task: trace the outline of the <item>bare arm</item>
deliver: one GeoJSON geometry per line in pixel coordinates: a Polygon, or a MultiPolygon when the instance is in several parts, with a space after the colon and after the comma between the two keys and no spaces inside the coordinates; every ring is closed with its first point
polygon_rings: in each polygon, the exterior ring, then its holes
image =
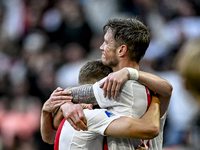
{"type": "Polygon", "coordinates": [[[62,114],[61,109],[59,109],[53,118],[53,128],[57,130],[63,118],[64,118],[62,114]]]}
{"type": "MultiPolygon", "coordinates": [[[[161,115],[160,114],[161,118],[167,110],[170,100],[173,88],[171,84],[167,81],[166,80],[159,77],[150,73],[139,71],[139,78],[136,80],[147,87],[154,92],[157,93],[160,101],[160,107],[161,115]]],[[[111,93],[115,99],[116,98],[119,92],[121,85],[129,79],[129,73],[127,69],[124,68],[116,72],[109,74],[108,78],[99,86],[104,89],[104,96],[106,97],[108,93],[108,97],[111,97],[111,93]]]]}
{"type": "Polygon", "coordinates": [[[156,93],[157,93],[158,97],[160,101],[160,116],[162,117],[164,115],[168,108],[172,92],[173,88],[171,84],[166,80],[159,77],[150,73],[145,72],[141,71],[139,71],[139,77],[137,81],[143,84],[149,88],[151,90],[156,93]]]}
{"type": "Polygon", "coordinates": [[[93,89],[93,85],[91,84],[85,84],[87,85],[83,85],[76,87],[70,88],[71,93],[72,91],[72,95],[73,99],[72,102],[78,104],[76,103],[81,103],[92,104],[94,107],[94,105],[98,105],[98,104],[94,95],[93,89]]]}
{"type": "MultiPolygon", "coordinates": [[[[115,120],[109,125],[105,131],[105,134],[108,135],[117,137],[130,138],[134,138],[149,139],[153,138],[159,134],[160,124],[160,116],[159,105],[160,103],[158,98],[154,96],[153,95],[151,104],[147,112],[141,119],[135,119],[128,117],[120,117],[120,118],[115,120]]],[[[59,121],[60,115],[62,116],[63,111],[59,110],[57,116],[59,121]]],[[[82,108],[90,108],[86,106],[87,107],[82,106],[82,108]]],[[[73,104],[73,105],[77,105],[78,106],[77,104],[73,104]]],[[[67,103],[63,104],[66,105],[67,103]]],[[[62,110],[62,105],[61,108],[62,110]]]]}
{"type": "Polygon", "coordinates": [[[159,134],[160,124],[160,113],[159,100],[157,97],[153,96],[151,104],[148,110],[145,114],[141,119],[135,119],[128,117],[120,117],[120,118],[115,120],[109,125],[105,131],[105,134],[108,135],[117,137],[130,138],[131,138],[150,139],[155,137],[159,134]]]}
{"type": "MultiPolygon", "coordinates": [[[[59,126],[64,117],[64,115],[63,117],[63,112],[60,108],[56,113],[54,117],[53,118],[53,127],[56,129],[58,129],[59,126]]],[[[80,109],[91,109],[89,110],[93,109],[92,106],[93,108],[92,104],[88,104],[82,103],[80,105],[82,108],[80,109]]],[[[79,128],[73,126],[75,128],[77,129],[75,130],[79,130],[79,128]]],[[[71,106],[73,107],[75,105],[72,104],[71,106]]],[[[67,118],[66,115],[65,116],[67,120],[68,116],[67,118]]],[[[86,125],[86,120],[84,122],[86,125]]],[[[88,129],[86,127],[85,125],[85,129],[88,129]]],[[[79,106],[77,107],[81,108],[79,106]]],[[[66,111],[65,113],[64,114],[66,114],[66,111]]],[[[81,128],[82,130],[82,127],[81,128]]]]}
{"type": "Polygon", "coordinates": [[[151,90],[158,94],[163,96],[164,97],[170,97],[172,93],[173,88],[171,84],[168,81],[153,74],[142,71],[139,71],[139,77],[137,81],[145,85],[146,86],[151,90]]]}
{"type": "MultiPolygon", "coordinates": [[[[63,115],[66,119],[71,125],[74,129],[79,131],[81,129],[85,131],[86,129],[87,131],[87,125],[86,127],[87,122],[85,116],[83,112],[83,107],[80,105],[74,105],[77,104],[86,103],[88,104],[97,105],[97,102],[94,95],[93,90],[93,85],[91,84],[86,84],[88,85],[84,85],[75,87],[70,87],[59,93],[61,94],[60,98],[64,100],[64,99],[73,98],[72,103],[69,102],[62,105],[60,108],[63,114],[63,115]],[[70,91],[70,95],[69,93],[70,91]],[[74,103],[76,104],[73,104],[74,103]]],[[[59,123],[56,125],[54,126],[58,126],[59,123]]]]}
{"type": "Polygon", "coordinates": [[[47,143],[52,144],[54,143],[55,133],[56,135],[56,130],[53,129],[52,122],[52,114],[44,111],[42,111],[41,118],[41,124],[40,128],[43,141],[47,143]]]}
{"type": "Polygon", "coordinates": [[[49,99],[45,102],[42,109],[41,118],[41,122],[40,126],[41,134],[43,141],[50,144],[53,144],[56,132],[56,130],[54,130],[52,123],[52,113],[59,107],[63,104],[67,102],[71,101],[72,97],[68,96],[68,97],[63,96],[62,94],[72,94],[68,92],[70,91],[63,91],[63,89],[61,88],[57,88],[51,95],[49,99]]]}

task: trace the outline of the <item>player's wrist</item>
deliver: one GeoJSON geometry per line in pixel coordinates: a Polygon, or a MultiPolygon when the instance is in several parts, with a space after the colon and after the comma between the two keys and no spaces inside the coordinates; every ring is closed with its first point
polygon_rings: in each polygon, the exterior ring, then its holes
{"type": "Polygon", "coordinates": [[[127,69],[129,73],[129,79],[132,80],[138,80],[139,76],[139,74],[138,70],[134,69],[135,68],[125,67],[125,69],[127,69]]]}
{"type": "Polygon", "coordinates": [[[50,113],[48,107],[46,105],[46,103],[45,103],[42,108],[42,111],[41,112],[46,114],[49,113],[50,113]]]}
{"type": "Polygon", "coordinates": [[[42,109],[41,113],[46,116],[47,115],[52,114],[52,113],[45,109],[42,109]]]}

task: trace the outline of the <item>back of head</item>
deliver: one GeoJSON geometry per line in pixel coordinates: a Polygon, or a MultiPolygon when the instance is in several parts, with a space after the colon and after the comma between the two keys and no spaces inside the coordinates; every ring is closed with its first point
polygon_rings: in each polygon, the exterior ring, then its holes
{"type": "Polygon", "coordinates": [[[186,83],[187,87],[196,98],[200,98],[200,38],[196,38],[198,39],[192,39],[185,43],[182,48],[178,54],[176,59],[177,61],[176,66],[177,68],[180,72],[182,76],[186,81],[186,83]]]}
{"type": "Polygon", "coordinates": [[[79,85],[84,84],[92,84],[98,81],[107,76],[108,76],[108,74],[112,72],[112,69],[103,65],[104,64],[100,61],[102,60],[93,60],[88,62],[84,65],[83,66],[80,70],[79,73],[79,85]]]}
{"type": "Polygon", "coordinates": [[[141,60],[145,53],[149,45],[150,41],[150,34],[147,27],[141,22],[140,21],[136,19],[132,19],[128,18],[129,19],[110,19],[105,25],[103,29],[105,33],[109,28],[112,30],[115,41],[119,44],[118,46],[122,45],[126,45],[127,47],[130,59],[130,60],[135,61],[138,63],[141,60]]]}

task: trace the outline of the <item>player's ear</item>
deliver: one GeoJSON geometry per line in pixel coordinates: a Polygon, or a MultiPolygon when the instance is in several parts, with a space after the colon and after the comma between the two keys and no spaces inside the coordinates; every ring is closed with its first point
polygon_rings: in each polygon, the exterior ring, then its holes
{"type": "Polygon", "coordinates": [[[127,52],[127,46],[125,45],[121,45],[119,48],[119,56],[121,57],[125,56],[125,55],[127,52]]]}

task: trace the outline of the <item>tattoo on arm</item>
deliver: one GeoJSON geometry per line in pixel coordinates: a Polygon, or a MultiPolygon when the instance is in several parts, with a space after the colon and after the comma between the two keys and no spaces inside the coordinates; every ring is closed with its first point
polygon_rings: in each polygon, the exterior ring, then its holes
{"type": "Polygon", "coordinates": [[[75,103],[85,103],[89,104],[98,105],[98,104],[94,95],[93,89],[93,85],[91,84],[86,84],[88,85],[83,85],[76,87],[74,87],[70,89],[72,92],[73,99],[72,102],[75,103]]]}

